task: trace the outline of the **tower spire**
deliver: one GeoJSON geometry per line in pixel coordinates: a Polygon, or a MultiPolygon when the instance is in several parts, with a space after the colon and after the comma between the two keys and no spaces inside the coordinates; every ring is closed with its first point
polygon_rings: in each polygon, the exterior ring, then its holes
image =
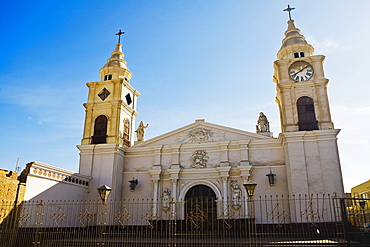
{"type": "Polygon", "coordinates": [[[284,32],[285,37],[282,41],[282,45],[277,55],[278,59],[295,58],[297,58],[297,53],[302,54],[304,55],[302,56],[309,56],[313,55],[314,49],[312,45],[311,45],[307,42],[305,37],[301,34],[299,29],[295,26],[294,20],[291,18],[291,14],[290,12],[296,8],[291,8],[289,4],[288,7],[283,11],[287,11],[289,14],[289,19],[287,22],[288,26],[286,31],[284,32]]]}

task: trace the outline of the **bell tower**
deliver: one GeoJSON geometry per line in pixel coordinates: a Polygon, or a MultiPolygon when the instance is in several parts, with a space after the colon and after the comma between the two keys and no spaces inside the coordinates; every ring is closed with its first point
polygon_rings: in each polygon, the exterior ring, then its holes
{"type": "MultiPolygon", "coordinates": [[[[122,49],[120,38],[114,50],[104,66],[100,70],[100,81],[90,82],[86,84],[89,90],[87,103],[84,104],[85,109],[85,119],[83,137],[81,143],[78,147],[80,151],[80,160],[79,173],[91,177],[90,188],[91,199],[95,199],[96,189],[105,184],[112,188],[111,198],[120,199],[121,193],[121,184],[125,150],[133,144],[135,120],[138,115],[136,111],[137,97],[141,94],[130,85],[131,73],[127,66],[122,49]]],[[[117,35],[121,35],[124,33],[120,31],[117,35]]]]}
{"type": "Polygon", "coordinates": [[[340,195],[344,192],[337,142],[337,135],[340,130],[335,129],[331,118],[329,102],[327,92],[327,85],[329,81],[324,74],[323,63],[326,56],[320,55],[314,55],[314,49],[296,27],[290,13],[293,9],[288,6],[289,17],[288,25],[281,47],[277,54],[278,59],[274,63],[274,73],[273,80],[276,85],[276,101],[278,105],[282,132],[279,137],[282,142],[284,149],[289,191],[290,194],[335,193],[340,195]]]}
{"type": "Polygon", "coordinates": [[[280,49],[277,54],[278,59],[274,64],[274,73],[273,80],[276,84],[277,93],[276,100],[279,107],[282,132],[286,132],[310,130],[321,130],[334,128],[331,118],[330,110],[327,92],[327,85],[329,81],[324,75],[323,64],[325,56],[321,55],[313,55],[314,49],[312,45],[308,44],[304,36],[300,34],[300,30],[295,27],[294,20],[288,20],[288,27],[280,49]]]}
{"type": "Polygon", "coordinates": [[[136,108],[137,98],[140,94],[130,84],[130,80],[132,75],[128,68],[124,59],[124,53],[122,53],[122,45],[118,43],[110,58],[100,71],[101,81],[86,83],[89,89],[88,102],[84,104],[86,111],[84,130],[82,145],[110,143],[115,143],[123,146],[128,147],[133,143],[135,120],[138,115],[136,108]]]}

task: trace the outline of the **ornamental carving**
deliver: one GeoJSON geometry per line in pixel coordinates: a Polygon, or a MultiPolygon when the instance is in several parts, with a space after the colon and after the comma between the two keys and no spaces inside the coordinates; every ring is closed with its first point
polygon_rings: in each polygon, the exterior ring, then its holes
{"type": "Polygon", "coordinates": [[[191,167],[194,168],[206,168],[209,157],[207,156],[207,152],[204,150],[196,150],[193,154],[189,159],[191,163],[191,167]]]}
{"type": "Polygon", "coordinates": [[[210,142],[221,141],[225,140],[225,133],[220,131],[218,131],[203,127],[198,127],[182,134],[177,137],[177,141],[180,143],[195,143],[210,142]]]}

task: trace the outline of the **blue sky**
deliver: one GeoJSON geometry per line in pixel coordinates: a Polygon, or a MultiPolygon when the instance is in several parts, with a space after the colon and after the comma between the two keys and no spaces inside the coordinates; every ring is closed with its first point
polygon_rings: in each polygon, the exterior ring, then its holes
{"type": "MultiPolygon", "coordinates": [[[[146,140],[191,123],[197,119],[254,132],[259,111],[263,111],[269,119],[275,138],[280,131],[278,109],[275,101],[275,85],[272,81],[273,65],[287,26],[288,14],[282,11],[288,5],[287,1],[207,0],[179,0],[71,1],[4,1],[2,3],[0,19],[2,38],[0,42],[0,109],[2,113],[0,126],[2,130],[0,146],[1,168],[14,170],[18,157],[20,166],[35,160],[74,171],[78,169],[79,156],[76,146],[80,144],[83,129],[84,111],[82,104],[86,102],[88,90],[85,83],[99,80],[98,72],[114,50],[119,28],[126,32],[122,39],[125,58],[133,75],[131,83],[141,94],[138,101],[139,121],[151,124],[146,132],[146,140]]],[[[326,54],[325,69],[326,77],[330,79],[328,89],[333,121],[336,128],[341,129],[338,140],[346,191],[352,187],[369,179],[370,170],[367,154],[370,150],[370,136],[367,125],[370,121],[369,72],[370,62],[369,1],[355,1],[355,8],[346,1],[337,0],[319,1],[289,1],[289,5],[296,8],[292,13],[296,25],[315,48],[315,54],[326,54]]]]}

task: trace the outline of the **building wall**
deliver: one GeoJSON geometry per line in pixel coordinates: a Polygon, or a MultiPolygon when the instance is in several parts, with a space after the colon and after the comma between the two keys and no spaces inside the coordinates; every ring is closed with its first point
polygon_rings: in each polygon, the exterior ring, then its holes
{"type": "Polygon", "coordinates": [[[73,200],[84,200],[87,198],[88,188],[90,182],[90,178],[79,174],[39,162],[31,162],[26,165],[26,169],[22,172],[23,178],[26,184],[26,188],[24,200],[73,200]]]}
{"type": "Polygon", "coordinates": [[[25,185],[18,180],[18,175],[16,172],[0,169],[0,199],[1,197],[0,206],[0,223],[7,219],[7,218],[14,208],[16,206],[20,204],[23,200],[25,189],[25,185]]]}
{"type": "Polygon", "coordinates": [[[351,196],[357,198],[363,198],[370,199],[370,180],[367,181],[362,183],[352,188],[351,189],[351,196]]]}

